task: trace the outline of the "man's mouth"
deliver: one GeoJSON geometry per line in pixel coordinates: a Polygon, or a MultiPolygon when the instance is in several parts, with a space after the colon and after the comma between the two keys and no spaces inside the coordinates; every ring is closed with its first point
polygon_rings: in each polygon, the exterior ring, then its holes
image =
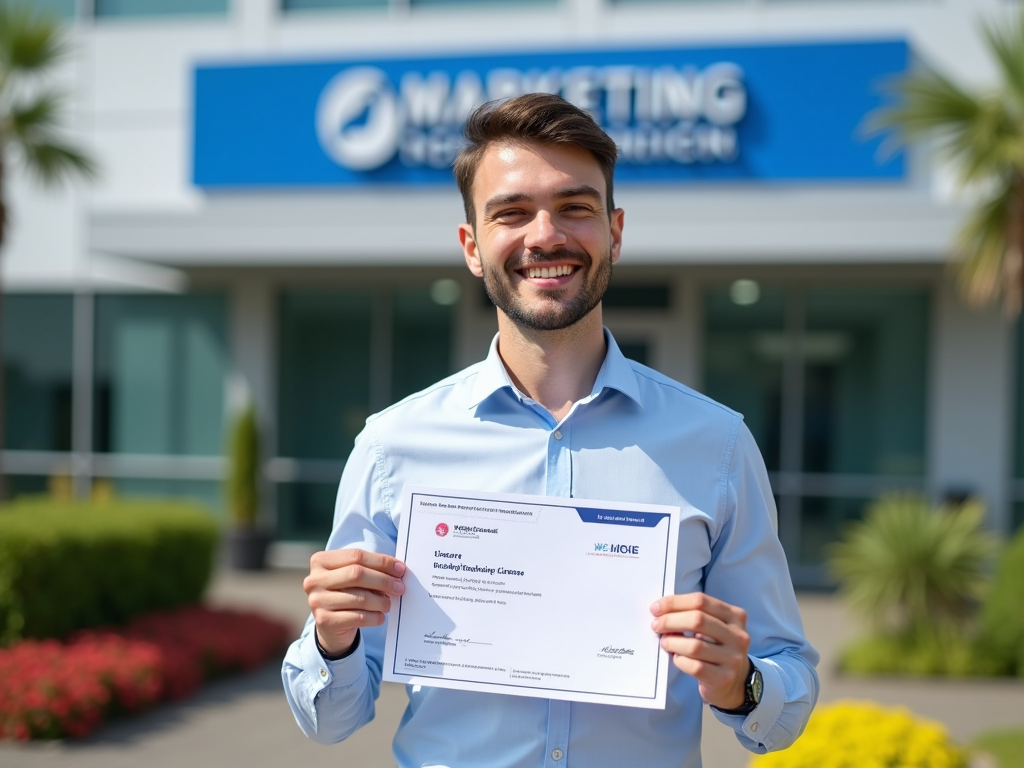
{"type": "Polygon", "coordinates": [[[542,266],[533,266],[527,267],[517,270],[519,274],[528,279],[548,279],[568,276],[578,269],[576,265],[563,264],[558,265],[542,266]]]}

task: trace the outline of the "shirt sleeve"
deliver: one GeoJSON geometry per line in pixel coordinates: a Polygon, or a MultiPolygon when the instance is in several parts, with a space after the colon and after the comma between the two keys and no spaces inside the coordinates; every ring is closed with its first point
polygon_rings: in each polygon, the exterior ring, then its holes
{"type": "Polygon", "coordinates": [[[712,543],[712,555],[705,574],[705,593],[746,610],[750,639],[749,656],[762,673],[764,687],[761,702],[749,715],[731,715],[712,709],[719,720],[734,729],[740,742],[750,751],[760,753],[788,747],[802,732],[818,697],[819,683],[815,668],[819,655],[805,638],[786,558],[777,534],[777,512],[764,463],[746,424],[738,419],[731,453],[726,456],[723,471],[722,507],[719,511],[720,526],[712,543]]]}
{"type": "MultiPolygon", "coordinates": [[[[360,644],[350,656],[336,661],[326,661],[318,651],[313,633],[314,623],[310,615],[299,638],[289,648],[282,664],[282,677],[287,700],[298,725],[309,738],[324,745],[339,742],[373,719],[380,687],[386,626],[360,629],[360,644]]],[[[326,550],[354,548],[394,555],[397,531],[391,516],[391,495],[382,473],[382,453],[369,423],[367,428],[358,436],[341,478],[335,508],[333,528],[326,550]]]]}

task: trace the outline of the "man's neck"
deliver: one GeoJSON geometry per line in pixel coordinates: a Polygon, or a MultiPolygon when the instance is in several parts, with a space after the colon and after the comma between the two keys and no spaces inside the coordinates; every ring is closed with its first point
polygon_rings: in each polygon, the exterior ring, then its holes
{"type": "Polygon", "coordinates": [[[498,351],[510,377],[517,388],[548,410],[559,421],[567,415],[573,403],[590,394],[606,353],[601,311],[599,306],[582,320],[569,328],[556,331],[535,331],[517,326],[499,309],[499,336],[498,351]]]}

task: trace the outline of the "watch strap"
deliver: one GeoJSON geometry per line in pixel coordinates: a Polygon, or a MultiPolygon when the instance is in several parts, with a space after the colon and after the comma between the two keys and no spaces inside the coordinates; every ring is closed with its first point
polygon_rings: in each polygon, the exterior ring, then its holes
{"type": "Polygon", "coordinates": [[[748,715],[758,706],[760,697],[755,698],[753,687],[753,683],[755,676],[759,676],[760,672],[752,660],[750,660],[744,689],[745,695],[745,699],[743,703],[740,707],[733,709],[725,709],[714,707],[723,714],[744,716],[748,715]]]}

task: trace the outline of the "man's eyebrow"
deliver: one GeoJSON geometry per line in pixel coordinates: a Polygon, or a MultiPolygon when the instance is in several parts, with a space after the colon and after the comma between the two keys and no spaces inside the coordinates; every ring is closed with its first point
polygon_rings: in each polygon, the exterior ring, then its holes
{"type": "Polygon", "coordinates": [[[553,196],[557,199],[576,197],[583,196],[595,198],[600,202],[602,198],[601,193],[592,186],[584,184],[579,186],[561,189],[555,192],[553,196]]]}
{"type": "Polygon", "coordinates": [[[488,214],[495,208],[505,205],[531,201],[532,197],[524,193],[510,193],[503,195],[498,195],[493,197],[487,201],[484,207],[484,213],[488,214]]]}

